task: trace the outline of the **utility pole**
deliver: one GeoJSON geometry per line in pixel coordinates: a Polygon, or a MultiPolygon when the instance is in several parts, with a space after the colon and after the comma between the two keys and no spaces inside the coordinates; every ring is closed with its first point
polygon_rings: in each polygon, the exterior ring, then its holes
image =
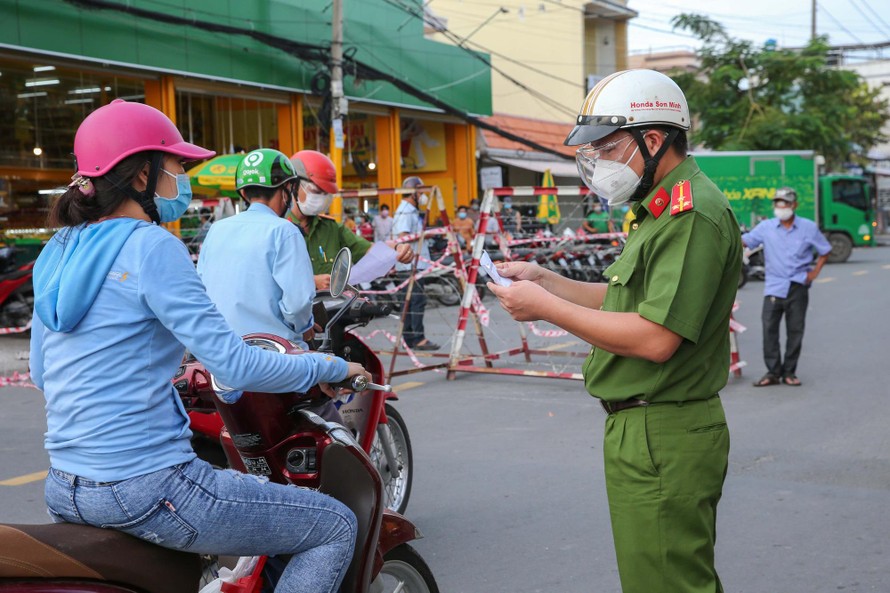
{"type": "Polygon", "coordinates": [[[816,17],[817,5],[817,0],[812,0],[811,5],[811,40],[815,40],[817,33],[816,17]]]}
{"type": "MultiPolygon", "coordinates": [[[[337,186],[342,187],[343,150],[344,144],[343,116],[348,113],[348,105],[344,96],[342,63],[343,53],[343,0],[333,0],[332,7],[331,74],[331,111],[332,117],[330,133],[330,156],[335,166],[337,173],[337,186]]],[[[332,205],[331,214],[335,217],[340,218],[342,211],[342,201],[338,196],[332,205]]]]}

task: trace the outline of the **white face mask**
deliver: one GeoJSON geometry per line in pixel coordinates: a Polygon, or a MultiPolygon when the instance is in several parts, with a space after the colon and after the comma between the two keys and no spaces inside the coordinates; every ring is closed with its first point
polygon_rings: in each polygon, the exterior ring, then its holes
{"type": "Polygon", "coordinates": [[[316,216],[325,213],[329,208],[333,198],[333,194],[317,194],[306,192],[304,201],[297,202],[300,210],[305,216],[316,216]]]}
{"type": "Polygon", "coordinates": [[[790,219],[794,214],[793,208],[787,207],[780,208],[776,207],[778,208],[774,208],[774,215],[781,221],[786,221],[790,219]]]}
{"type": "Polygon", "coordinates": [[[579,151],[576,156],[579,173],[585,184],[596,194],[607,199],[610,206],[620,205],[628,201],[642,180],[628,164],[640,150],[637,146],[634,151],[624,163],[600,158],[592,159],[586,156],[583,151],[579,151]]]}
{"type": "Polygon", "coordinates": [[[417,199],[418,207],[422,209],[426,207],[429,203],[429,195],[425,193],[420,195],[417,199]]]}

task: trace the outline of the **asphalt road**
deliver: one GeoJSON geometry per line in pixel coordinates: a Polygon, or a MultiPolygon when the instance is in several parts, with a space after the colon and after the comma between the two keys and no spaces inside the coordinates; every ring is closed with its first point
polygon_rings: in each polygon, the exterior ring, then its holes
{"type": "MultiPolygon", "coordinates": [[[[827,266],[811,292],[807,330],[799,372],[803,387],[754,388],[751,383],[762,374],[759,318],[762,283],[751,282],[739,292],[737,319],[749,329],[739,336],[741,358],[748,363],[741,379],[732,379],[722,394],[732,435],[730,466],[718,520],[718,567],[727,592],[786,593],[890,591],[890,518],[890,418],[888,374],[890,367],[890,247],[856,250],[848,263],[827,266]]],[[[415,544],[432,568],[444,593],[619,592],[603,479],[601,445],[604,414],[577,381],[460,373],[454,382],[431,371],[395,378],[402,400],[396,404],[407,422],[414,448],[416,475],[407,514],[427,536],[415,544]]],[[[34,389],[0,388],[0,435],[0,522],[46,522],[39,474],[49,463],[40,446],[44,424],[41,394],[34,389]]],[[[427,311],[428,333],[447,340],[457,309],[440,307],[427,311]]],[[[514,339],[515,327],[495,310],[488,334],[493,348],[514,339]]],[[[550,338],[556,349],[571,349],[571,338],[550,338]]],[[[561,371],[567,363],[553,356],[543,367],[561,371]]],[[[521,358],[514,357],[498,366],[525,368],[521,358]]]]}

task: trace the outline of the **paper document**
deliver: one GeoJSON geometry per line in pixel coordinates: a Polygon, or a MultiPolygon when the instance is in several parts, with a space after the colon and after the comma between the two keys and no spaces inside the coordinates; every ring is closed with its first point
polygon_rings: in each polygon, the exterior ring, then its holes
{"type": "Polygon", "coordinates": [[[387,274],[392,268],[396,261],[397,255],[396,251],[384,242],[376,242],[360,260],[353,265],[348,282],[354,286],[363,283],[375,280],[387,274]]]}
{"type": "Polygon", "coordinates": [[[498,272],[487,251],[484,250],[480,258],[480,269],[496,284],[502,286],[510,286],[513,282],[512,280],[501,276],[498,272]]]}

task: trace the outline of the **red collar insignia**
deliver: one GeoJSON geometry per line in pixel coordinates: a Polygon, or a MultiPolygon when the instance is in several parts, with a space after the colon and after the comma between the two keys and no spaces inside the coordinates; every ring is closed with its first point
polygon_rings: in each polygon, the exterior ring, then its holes
{"type": "Polygon", "coordinates": [[[693,209],[693,202],[691,188],[691,184],[689,180],[683,180],[674,185],[671,190],[671,216],[693,209]]]}
{"type": "Polygon", "coordinates": [[[667,206],[669,198],[667,191],[661,186],[658,191],[650,202],[648,208],[652,215],[656,219],[662,214],[667,206]]]}

